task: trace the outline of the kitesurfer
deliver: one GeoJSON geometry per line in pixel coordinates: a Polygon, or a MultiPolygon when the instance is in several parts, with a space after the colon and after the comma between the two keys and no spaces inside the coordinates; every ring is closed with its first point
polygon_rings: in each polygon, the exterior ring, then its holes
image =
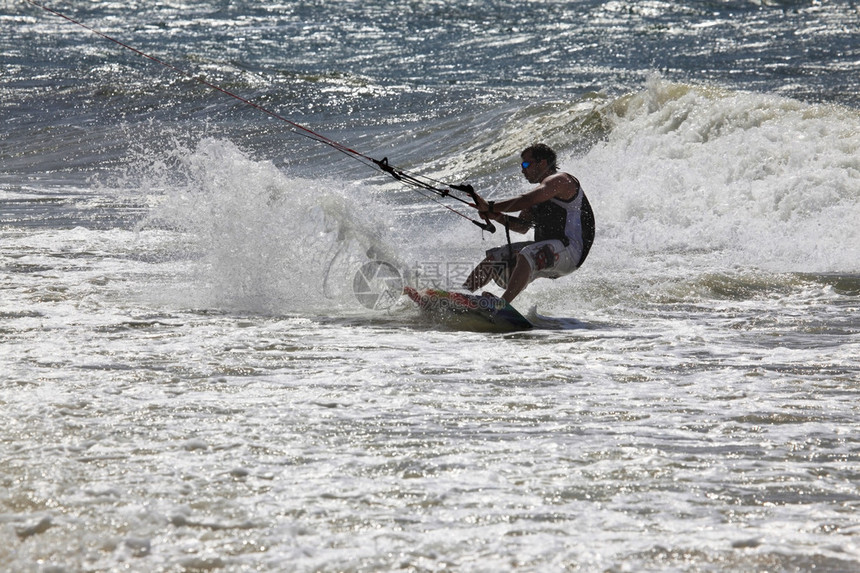
{"type": "Polygon", "coordinates": [[[544,144],[534,144],[521,153],[522,172],[529,183],[538,184],[535,188],[515,198],[499,201],[487,201],[479,195],[474,194],[475,206],[484,220],[491,219],[506,225],[506,229],[524,234],[534,226],[534,240],[512,243],[488,250],[485,258],[472,272],[462,286],[470,291],[476,291],[493,280],[505,290],[501,298],[510,303],[531,282],[537,278],[559,278],[576,270],[585,259],[593,241],[595,228],[593,212],[577,178],[558,169],[556,151],[544,144]],[[504,213],[518,212],[518,218],[510,217],[504,213]]]}

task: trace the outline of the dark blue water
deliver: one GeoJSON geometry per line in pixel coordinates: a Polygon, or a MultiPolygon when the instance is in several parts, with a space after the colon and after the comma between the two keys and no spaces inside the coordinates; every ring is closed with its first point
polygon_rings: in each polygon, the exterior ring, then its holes
{"type": "MultiPolygon", "coordinates": [[[[242,2],[136,3],[87,3],[54,7],[112,37],[297,121],[349,141],[371,137],[368,147],[394,146],[405,131],[432,130],[441,122],[474,122],[472,137],[479,139],[482,113],[539,114],[541,105],[590,97],[613,98],[640,89],[647,75],[657,72],[670,81],[724,89],[776,94],[807,102],[858,106],[860,53],[857,40],[858,5],[854,2],[469,2],[349,3],[320,1],[264,5],[242,2]]],[[[4,17],[3,52],[3,172],[16,177],[64,170],[77,173],[118,162],[149,122],[180,124],[186,129],[226,135],[270,157],[315,153],[266,116],[23,1],[10,4],[4,17]]],[[[568,133],[569,146],[587,145],[592,133],[568,133]]],[[[426,143],[413,151],[436,158],[450,152],[442,146],[429,150],[426,143]]],[[[410,146],[395,146],[398,152],[410,154],[410,146]]]]}

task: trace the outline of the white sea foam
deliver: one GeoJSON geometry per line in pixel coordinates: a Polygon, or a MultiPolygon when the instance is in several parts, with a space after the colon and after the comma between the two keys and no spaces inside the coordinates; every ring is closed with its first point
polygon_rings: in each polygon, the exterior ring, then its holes
{"type": "Polygon", "coordinates": [[[673,84],[654,77],[646,90],[628,99],[608,138],[584,156],[572,159],[571,168],[585,181],[599,218],[601,240],[594,246],[598,254],[609,248],[645,257],[655,253],[682,252],[694,259],[697,252],[706,252],[709,263],[723,268],[734,264],[777,271],[855,272],[860,259],[858,178],[860,174],[860,118],[856,111],[834,106],[813,106],[767,95],[722,92],[673,84]]]}

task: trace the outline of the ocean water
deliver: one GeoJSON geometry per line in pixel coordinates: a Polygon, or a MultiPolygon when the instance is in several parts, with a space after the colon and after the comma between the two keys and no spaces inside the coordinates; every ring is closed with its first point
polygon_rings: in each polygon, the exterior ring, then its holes
{"type": "Polygon", "coordinates": [[[853,1],[377,2],[50,2],[45,6],[188,73],[180,74],[24,0],[0,2],[0,513],[0,570],[18,572],[208,571],[847,572],[860,570],[860,314],[860,5],[853,1]],[[361,279],[382,268],[415,285],[453,286],[503,235],[484,232],[444,207],[470,214],[467,206],[440,197],[437,203],[267,114],[197,82],[208,81],[369,156],[447,183],[468,182],[488,198],[508,198],[529,189],[516,167],[522,147],[543,140],[558,149],[562,168],[580,178],[596,213],[597,237],[586,265],[567,278],[535,282],[514,302],[539,328],[510,334],[465,330],[428,320],[405,298],[367,296],[361,279]]]}

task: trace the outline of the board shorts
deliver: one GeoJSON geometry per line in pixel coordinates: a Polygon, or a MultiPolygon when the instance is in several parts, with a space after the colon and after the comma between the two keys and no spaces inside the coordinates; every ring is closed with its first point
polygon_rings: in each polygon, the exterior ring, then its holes
{"type": "Polygon", "coordinates": [[[560,240],[554,239],[540,242],[528,241],[512,243],[510,248],[515,256],[510,256],[509,246],[505,245],[486,251],[486,259],[494,263],[498,263],[501,272],[493,273],[493,278],[497,285],[503,288],[507,287],[508,278],[515,262],[517,255],[523,255],[529,263],[531,270],[529,283],[538,278],[546,278],[555,279],[571,273],[577,268],[577,263],[580,259],[580,249],[572,242],[567,246],[560,240]],[[508,261],[513,262],[508,269],[508,261]]]}

